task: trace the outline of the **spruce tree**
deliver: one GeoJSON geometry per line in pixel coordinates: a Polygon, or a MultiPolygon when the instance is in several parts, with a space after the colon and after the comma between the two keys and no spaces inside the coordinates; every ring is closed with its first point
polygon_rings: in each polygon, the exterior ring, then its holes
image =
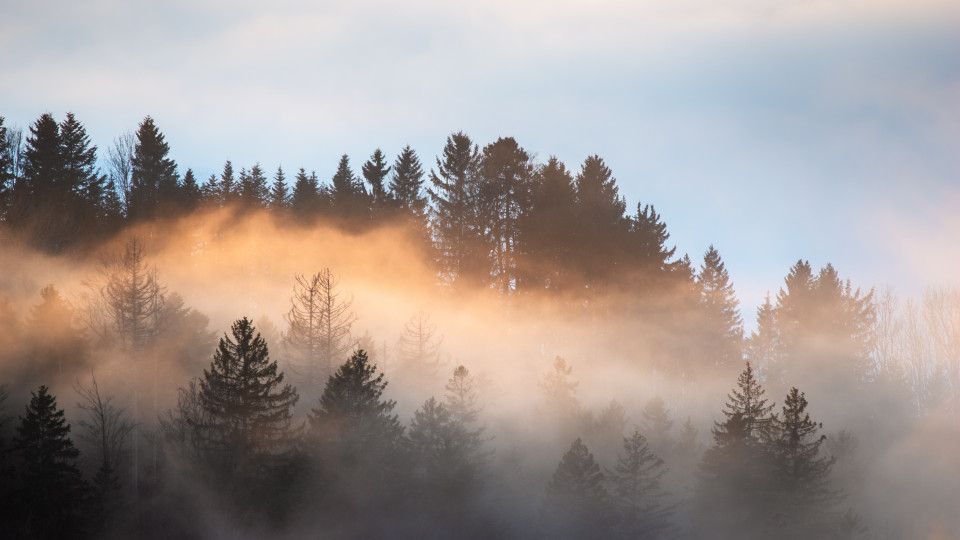
{"type": "Polygon", "coordinates": [[[623,247],[630,222],[624,215],[626,205],[624,199],[619,196],[619,190],[612,172],[599,156],[594,155],[586,159],[575,179],[577,203],[577,221],[579,229],[575,238],[574,260],[577,261],[577,270],[589,286],[596,289],[609,279],[614,268],[623,263],[623,247]]]}
{"type": "Polygon", "coordinates": [[[361,171],[363,177],[370,186],[370,200],[374,214],[380,216],[390,205],[385,184],[386,177],[389,173],[391,168],[386,162],[386,157],[378,147],[368,160],[362,166],[361,171]]]}
{"type": "Polygon", "coordinates": [[[369,217],[370,206],[367,193],[360,179],[355,175],[350,167],[348,155],[344,154],[340,159],[337,170],[331,180],[331,195],[333,211],[338,218],[351,220],[356,219],[363,220],[369,217]]]}
{"type": "Polygon", "coordinates": [[[773,403],[769,404],[749,362],[739,376],[737,387],[730,392],[723,412],[725,420],[716,423],[712,431],[714,443],[704,454],[700,467],[700,483],[697,491],[695,529],[716,531],[719,538],[736,538],[755,533],[769,524],[770,514],[768,462],[765,445],[771,434],[773,403]]]}
{"type": "Polygon", "coordinates": [[[0,220],[7,221],[7,211],[11,196],[15,177],[14,170],[14,164],[11,140],[9,136],[12,132],[4,125],[4,118],[0,115],[0,220]]]}
{"type": "Polygon", "coordinates": [[[248,318],[243,317],[230,326],[233,339],[226,335],[221,338],[209,369],[203,371],[198,397],[208,422],[203,427],[208,438],[207,454],[222,474],[244,471],[260,472],[271,465],[277,455],[292,449],[296,432],[292,427],[292,409],[298,399],[298,394],[291,385],[283,383],[285,377],[278,370],[277,363],[270,360],[267,345],[248,318]]]}
{"type": "Polygon", "coordinates": [[[409,380],[414,387],[432,386],[438,377],[441,363],[440,352],[440,347],[443,341],[443,336],[437,333],[437,325],[431,321],[428,314],[421,311],[412,316],[406,323],[396,346],[397,355],[402,367],[404,378],[409,380]]]}
{"type": "Polygon", "coordinates": [[[219,189],[218,193],[220,205],[224,207],[232,205],[236,200],[238,193],[238,187],[235,180],[234,173],[231,161],[227,160],[222,169],[218,183],[219,189]]]}
{"type": "Polygon", "coordinates": [[[673,426],[673,422],[670,418],[663,400],[658,394],[647,402],[642,412],[643,421],[642,426],[655,453],[659,455],[667,455],[667,453],[674,443],[673,439],[670,432],[673,426]]]}
{"type": "Polygon", "coordinates": [[[617,535],[624,538],[654,539],[661,538],[674,531],[671,519],[676,507],[666,504],[666,495],[660,482],[666,471],[663,460],[650,450],[646,438],[636,429],[633,434],[623,439],[623,453],[619,456],[614,470],[608,474],[612,487],[611,491],[617,511],[617,535]]]}
{"type": "Polygon", "coordinates": [[[201,188],[197,182],[192,169],[187,169],[182,180],[181,188],[179,193],[180,197],[179,202],[183,209],[187,212],[191,212],[199,207],[203,199],[203,193],[201,188]]]}
{"type": "Polygon", "coordinates": [[[521,217],[529,210],[531,167],[529,154],[511,137],[502,138],[484,147],[480,160],[479,171],[478,207],[481,227],[485,236],[485,243],[492,250],[491,273],[496,289],[503,294],[508,294],[516,289],[521,217]]]}
{"type": "Polygon", "coordinates": [[[42,115],[32,126],[24,148],[22,174],[13,185],[9,210],[7,215],[9,224],[21,233],[27,243],[49,252],[59,252],[65,248],[64,236],[73,234],[70,216],[66,208],[70,193],[69,187],[63,184],[60,128],[50,113],[42,115]]]}
{"type": "Polygon", "coordinates": [[[141,123],[136,134],[137,140],[131,163],[131,183],[128,198],[128,217],[133,220],[142,219],[150,219],[156,216],[161,205],[176,201],[177,183],[176,163],[168,157],[169,146],[151,117],[147,116],[141,123]]]}
{"type": "Polygon", "coordinates": [[[276,213],[281,212],[288,209],[290,205],[290,193],[285,181],[285,177],[281,166],[279,166],[274,177],[274,181],[270,188],[268,199],[268,207],[276,213]]]}
{"type": "Polygon", "coordinates": [[[291,208],[296,215],[302,219],[309,219],[315,217],[321,209],[321,195],[318,184],[314,175],[308,176],[303,168],[301,168],[296,176],[291,198],[291,208]]]}
{"type": "Polygon", "coordinates": [[[701,335],[702,354],[705,358],[708,370],[739,365],[743,358],[743,326],[739,311],[738,301],[727,271],[718,251],[711,245],[704,256],[704,261],[696,278],[696,283],[699,294],[699,322],[697,330],[701,335]]]}
{"type": "Polygon", "coordinates": [[[834,507],[840,499],[839,492],[831,488],[829,475],[837,458],[824,455],[821,448],[826,439],[825,435],[817,435],[822,425],[811,420],[806,410],[808,404],[803,393],[793,386],[785,398],[781,413],[773,422],[768,450],[771,456],[774,508],[773,512],[777,519],[779,537],[800,539],[826,536],[834,524],[834,507]]]}
{"type": "Polygon", "coordinates": [[[480,224],[477,209],[478,186],[477,171],[480,159],[478,148],[465,133],[459,132],[447,137],[443,152],[443,159],[437,158],[437,171],[431,170],[430,177],[432,187],[427,188],[434,206],[433,221],[439,274],[446,283],[452,285],[459,283],[476,285],[485,283],[489,278],[489,251],[483,241],[484,232],[480,224]]]}
{"type": "Polygon", "coordinates": [[[241,171],[240,180],[238,188],[238,199],[240,204],[246,208],[258,209],[265,208],[268,203],[269,187],[268,189],[267,180],[259,164],[256,162],[249,172],[241,171]]]}
{"type": "Polygon", "coordinates": [[[564,291],[579,286],[573,267],[573,242],[578,233],[578,221],[576,191],[572,175],[556,157],[551,156],[547,163],[537,168],[532,175],[529,210],[519,217],[519,242],[520,288],[531,290],[544,288],[551,291],[564,291]]]}
{"type": "Polygon", "coordinates": [[[14,443],[20,458],[17,478],[16,501],[22,537],[37,538],[64,538],[82,534],[84,526],[83,505],[87,488],[75,463],[79,453],[69,436],[71,426],[66,422],[63,410],[57,408],[56,399],[50,394],[46,386],[41,386],[37,392],[31,392],[32,397],[25,409],[25,415],[21,417],[14,443]]]}
{"type": "Polygon", "coordinates": [[[611,508],[610,497],[604,486],[604,477],[592,454],[578,437],[561,459],[547,487],[541,513],[541,524],[548,536],[555,538],[587,539],[608,537],[611,533],[614,516],[611,508]]]}
{"type": "Polygon", "coordinates": [[[105,207],[107,203],[107,179],[105,175],[100,174],[97,168],[96,146],[92,145],[84,127],[72,113],[67,113],[66,118],[60,125],[62,172],[61,187],[62,195],[66,197],[64,211],[68,213],[72,228],[80,232],[74,232],[69,236],[77,236],[82,232],[96,236],[112,231],[103,228],[111,223],[103,221],[108,211],[105,207]]]}
{"type": "Polygon", "coordinates": [[[423,182],[424,172],[420,161],[415,151],[407,144],[397,157],[392,167],[393,172],[389,184],[389,196],[394,205],[406,212],[415,220],[425,224],[427,208],[427,197],[423,189],[423,182]]]}
{"type": "Polygon", "coordinates": [[[410,426],[408,437],[414,465],[423,471],[418,480],[421,498],[432,503],[428,507],[449,505],[456,500],[462,500],[471,494],[479,473],[479,465],[471,434],[462,423],[453,418],[449,410],[441,403],[431,396],[415,414],[410,426]]]}

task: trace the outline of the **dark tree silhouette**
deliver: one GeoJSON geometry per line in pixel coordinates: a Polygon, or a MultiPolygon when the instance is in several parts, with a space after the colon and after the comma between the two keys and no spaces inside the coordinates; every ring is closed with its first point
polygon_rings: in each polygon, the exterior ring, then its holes
{"type": "Polygon", "coordinates": [[[382,151],[378,148],[362,166],[361,172],[363,177],[370,186],[370,202],[375,217],[380,217],[390,205],[389,195],[386,189],[385,180],[390,171],[391,167],[387,165],[386,158],[382,151]]]}
{"type": "Polygon", "coordinates": [[[279,213],[289,208],[291,203],[291,196],[288,188],[286,184],[284,173],[281,166],[278,166],[277,171],[274,177],[274,181],[270,188],[268,196],[268,207],[273,211],[279,213]]]}
{"type": "Polygon", "coordinates": [[[241,318],[231,326],[232,339],[226,335],[221,338],[209,369],[203,371],[198,394],[199,403],[205,413],[206,423],[203,427],[207,440],[207,453],[212,463],[225,475],[262,474],[272,463],[277,454],[291,450],[297,433],[292,427],[292,408],[298,400],[297,392],[292,386],[283,383],[284,377],[278,370],[276,361],[270,361],[267,345],[248,318],[241,318]]]}
{"type": "Polygon", "coordinates": [[[168,157],[169,146],[151,117],[147,116],[141,123],[136,134],[137,140],[131,162],[130,192],[128,196],[128,218],[133,220],[142,219],[151,219],[157,216],[161,205],[166,205],[176,201],[177,185],[176,163],[168,157]]]}
{"type": "Polygon", "coordinates": [[[609,494],[604,487],[604,477],[593,456],[578,437],[573,443],[568,451],[564,454],[547,487],[541,513],[541,525],[549,536],[555,538],[587,539],[608,537],[611,533],[613,516],[609,494]]]}
{"type": "Polygon", "coordinates": [[[700,322],[697,329],[701,336],[701,344],[706,368],[720,368],[738,365],[743,361],[743,326],[739,311],[738,301],[727,271],[718,251],[711,245],[704,256],[704,261],[696,278],[696,282],[699,293],[700,322]]]}
{"type": "Polygon", "coordinates": [[[644,436],[637,429],[630,436],[623,439],[623,452],[618,458],[614,470],[607,475],[612,486],[611,491],[617,511],[617,535],[624,538],[654,539],[661,538],[676,532],[671,519],[676,507],[666,503],[666,494],[660,484],[661,479],[666,472],[663,460],[651,451],[644,436]]]}
{"type": "Polygon", "coordinates": [[[75,463],[79,453],[69,436],[70,428],[65,419],[63,410],[57,408],[56,399],[50,394],[46,386],[41,386],[37,392],[31,392],[32,397],[25,409],[25,415],[21,417],[14,444],[20,458],[16,496],[20,525],[19,533],[28,538],[64,538],[81,534],[84,528],[83,503],[86,496],[87,487],[75,463]]]}

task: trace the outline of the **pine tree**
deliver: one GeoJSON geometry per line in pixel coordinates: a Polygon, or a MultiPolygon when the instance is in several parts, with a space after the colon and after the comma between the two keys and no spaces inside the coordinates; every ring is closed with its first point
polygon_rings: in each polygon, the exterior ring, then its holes
{"type": "Polygon", "coordinates": [[[612,486],[611,490],[617,510],[617,535],[624,538],[654,539],[661,538],[674,531],[671,519],[675,506],[665,504],[666,495],[660,483],[661,479],[666,472],[663,460],[651,451],[644,436],[636,429],[633,434],[623,439],[623,454],[618,457],[615,470],[607,474],[612,486]]]}
{"type": "Polygon", "coordinates": [[[333,210],[337,217],[351,220],[356,219],[363,220],[369,217],[370,207],[367,193],[360,179],[355,175],[350,167],[348,155],[344,154],[340,159],[337,170],[331,181],[331,194],[333,210]]]}
{"type": "Polygon", "coordinates": [[[423,182],[424,172],[420,161],[415,151],[408,144],[403,149],[392,166],[393,174],[389,183],[389,198],[401,210],[407,212],[412,219],[419,224],[418,229],[426,230],[427,208],[427,197],[423,189],[423,182]]]}
{"type": "Polygon", "coordinates": [[[552,291],[564,291],[578,286],[572,259],[573,241],[579,231],[576,191],[572,175],[556,157],[551,156],[547,163],[537,168],[532,177],[529,210],[519,217],[520,288],[533,290],[545,288],[552,291]]]}
{"type": "Polygon", "coordinates": [[[230,474],[237,470],[252,470],[261,472],[277,454],[291,450],[296,433],[292,426],[292,408],[299,398],[296,390],[290,384],[283,384],[284,376],[278,370],[277,363],[270,360],[267,345],[248,318],[241,318],[231,326],[232,339],[226,335],[221,338],[209,369],[203,372],[198,396],[200,405],[207,415],[208,423],[204,427],[209,443],[207,451],[212,460],[223,473],[230,474]]]}
{"type": "Polygon", "coordinates": [[[352,295],[345,296],[338,290],[339,280],[328,267],[308,278],[297,274],[290,310],[285,317],[288,327],[283,339],[284,348],[293,364],[293,368],[304,380],[304,387],[317,388],[333,371],[333,367],[354,346],[350,336],[351,327],[358,317],[351,311],[352,295]]]}
{"type": "Polygon", "coordinates": [[[7,214],[14,182],[16,177],[14,173],[14,151],[11,139],[12,130],[9,130],[4,124],[4,118],[0,115],[0,220],[7,221],[7,214]]]}
{"type": "Polygon", "coordinates": [[[466,134],[459,132],[447,137],[443,152],[443,160],[437,159],[437,172],[431,170],[430,177],[432,187],[427,189],[434,204],[433,217],[434,233],[440,277],[448,284],[484,284],[489,277],[489,250],[483,241],[483,231],[480,225],[476,207],[478,186],[477,174],[480,158],[478,149],[466,134]]]}
{"type": "Polygon", "coordinates": [[[269,189],[267,185],[267,180],[259,164],[257,162],[248,173],[242,171],[240,177],[240,182],[238,188],[238,200],[241,205],[247,208],[259,209],[267,207],[268,201],[269,189]]]}
{"type": "Polygon", "coordinates": [[[589,286],[595,289],[608,280],[614,270],[623,260],[623,247],[630,222],[624,216],[626,206],[624,201],[619,195],[619,191],[611,171],[599,156],[594,155],[586,159],[575,179],[577,202],[577,221],[579,228],[575,241],[575,251],[574,260],[578,262],[577,269],[589,286]]]}
{"type": "Polygon", "coordinates": [[[13,184],[10,205],[7,215],[9,224],[19,231],[26,241],[36,247],[51,252],[61,252],[66,246],[63,240],[65,234],[72,234],[70,218],[66,208],[70,193],[69,187],[63,184],[60,127],[49,113],[42,115],[30,128],[30,135],[27,139],[23,154],[22,174],[13,184]]]}
{"type": "Polygon", "coordinates": [[[545,373],[538,384],[544,396],[548,413],[566,421],[579,416],[581,412],[581,406],[576,394],[576,390],[579,383],[570,379],[573,369],[562,357],[557,356],[552,364],[552,369],[545,373]]]}
{"type": "Polygon", "coordinates": [[[315,175],[308,176],[301,167],[295,179],[291,200],[291,208],[296,215],[303,219],[309,219],[316,216],[321,209],[321,195],[315,175]]]}
{"type": "Polygon", "coordinates": [[[822,455],[821,448],[827,436],[816,434],[823,426],[812,421],[806,410],[808,404],[803,393],[793,386],[786,397],[781,413],[773,422],[768,450],[772,458],[772,478],[774,493],[774,515],[779,526],[778,536],[782,538],[802,538],[824,537],[833,525],[833,508],[840,498],[839,493],[831,488],[829,475],[837,458],[822,455]]]}
{"type": "Polygon", "coordinates": [[[355,504],[366,504],[375,499],[391,495],[403,468],[402,442],[404,430],[396,414],[391,414],[397,402],[382,398],[387,383],[375,365],[370,364],[366,352],[358,349],[328,380],[319,401],[319,407],[312,409],[308,417],[311,432],[322,462],[328,463],[335,490],[355,504]]]}
{"type": "Polygon", "coordinates": [[[773,404],[769,404],[749,362],[738,378],[738,387],[731,391],[723,412],[725,421],[716,422],[712,432],[714,443],[704,454],[700,467],[700,480],[695,501],[695,531],[710,531],[717,538],[743,538],[764,530],[772,516],[769,511],[769,478],[765,445],[771,434],[773,404]]]}
{"type": "Polygon", "coordinates": [[[468,438],[466,445],[466,450],[478,469],[482,467],[488,456],[483,449],[484,443],[490,439],[484,436],[485,426],[479,423],[479,415],[483,408],[479,396],[476,379],[465,366],[459,365],[454,369],[452,374],[445,386],[446,393],[444,403],[452,421],[462,427],[468,438]]]}
{"type": "Polygon", "coordinates": [[[780,334],[777,327],[776,314],[774,306],[771,302],[769,294],[767,294],[764,302],[757,310],[757,327],[745,341],[744,348],[744,355],[747,361],[756,367],[758,376],[772,383],[784,383],[783,361],[779,358],[783,348],[780,342],[780,334]]]}
{"type": "Polygon", "coordinates": [[[238,187],[235,180],[231,161],[227,160],[224,165],[218,181],[219,190],[218,194],[220,205],[224,207],[232,205],[236,200],[238,193],[238,187]]]}
{"type": "Polygon", "coordinates": [[[176,201],[177,183],[176,163],[168,158],[169,146],[151,118],[147,116],[141,123],[137,132],[137,140],[131,164],[130,192],[128,196],[128,218],[135,220],[140,219],[150,219],[156,216],[161,205],[176,201]]]}
{"type": "Polygon", "coordinates": [[[421,311],[412,316],[407,322],[397,344],[396,350],[400,360],[405,378],[409,378],[415,387],[430,386],[436,381],[441,363],[440,352],[440,347],[443,341],[443,336],[437,334],[437,325],[431,321],[429,315],[421,311]]]}
{"type": "Polygon", "coordinates": [[[66,118],[60,125],[62,172],[62,189],[70,191],[64,208],[73,224],[72,228],[78,230],[72,234],[78,236],[83,232],[96,237],[112,231],[104,228],[111,223],[103,221],[110,210],[106,208],[108,193],[107,177],[100,174],[96,166],[97,160],[97,147],[92,145],[84,127],[72,113],[67,113],[66,118]]]}
{"type": "Polygon", "coordinates": [[[720,368],[738,365],[743,359],[743,326],[739,311],[737,298],[725,266],[717,250],[711,245],[704,256],[704,261],[696,278],[696,282],[699,294],[699,310],[702,321],[698,325],[703,353],[708,368],[720,368]]]}
{"type": "Polygon", "coordinates": [[[674,443],[673,439],[670,433],[673,426],[673,422],[670,418],[663,400],[658,394],[647,402],[642,412],[643,419],[642,424],[643,430],[647,433],[647,437],[655,453],[659,455],[667,455],[667,453],[674,443]]]}
{"type": "Polygon", "coordinates": [[[549,536],[555,538],[604,538],[610,535],[613,517],[610,506],[610,497],[604,487],[604,477],[593,456],[578,437],[562,458],[547,487],[541,513],[541,524],[549,536]]]}
{"type": "Polygon", "coordinates": [[[20,534],[32,538],[63,538],[77,535],[82,532],[84,524],[82,503],[86,495],[87,488],[75,463],[79,453],[69,436],[70,428],[65,419],[63,410],[57,408],[56,399],[50,395],[46,386],[40,386],[38,392],[31,392],[32,396],[18,427],[14,445],[20,457],[20,463],[16,498],[21,525],[20,534]]]}
{"type": "Polygon", "coordinates": [[[203,199],[203,192],[197,182],[192,169],[187,169],[184,175],[181,186],[179,203],[186,212],[191,212],[199,207],[203,199]]]}
{"type": "Polygon", "coordinates": [[[30,369],[38,376],[55,376],[64,379],[70,378],[85,367],[89,350],[89,346],[83,331],[75,326],[75,310],[53,285],[48,285],[40,291],[42,302],[32,308],[25,321],[22,337],[27,344],[26,358],[30,369]]]}
{"type": "Polygon", "coordinates": [[[386,158],[380,148],[376,149],[367,162],[364,163],[361,170],[363,177],[370,186],[370,195],[371,203],[374,214],[378,216],[383,214],[390,204],[385,184],[385,180],[390,171],[391,167],[386,163],[386,158]]]}
{"type": "Polygon", "coordinates": [[[461,501],[473,493],[479,472],[479,465],[474,441],[466,427],[455,419],[444,405],[431,397],[416,411],[409,430],[410,447],[418,480],[420,495],[427,503],[426,508],[451,506],[453,501],[461,501]]]}
{"type": "Polygon", "coordinates": [[[492,278],[499,293],[508,294],[516,289],[518,248],[520,232],[519,221],[529,208],[530,179],[533,174],[529,156],[512,137],[502,138],[484,147],[480,160],[479,173],[480,186],[478,191],[479,199],[480,223],[486,239],[485,243],[492,249],[492,278]]]}
{"type": "Polygon", "coordinates": [[[268,207],[276,213],[284,211],[290,207],[290,196],[288,188],[285,182],[285,177],[281,166],[279,166],[274,177],[274,182],[271,186],[268,198],[268,207]]]}

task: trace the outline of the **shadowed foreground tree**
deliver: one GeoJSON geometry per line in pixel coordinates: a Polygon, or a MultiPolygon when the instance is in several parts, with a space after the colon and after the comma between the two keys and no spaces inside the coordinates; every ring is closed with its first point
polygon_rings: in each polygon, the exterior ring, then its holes
{"type": "Polygon", "coordinates": [[[25,538],[64,538],[82,535],[85,527],[84,503],[86,498],[87,487],[75,463],[80,453],[69,438],[70,426],[66,422],[63,410],[57,408],[56,400],[48,391],[47,386],[40,386],[38,392],[34,393],[20,421],[14,446],[20,457],[15,492],[20,535],[25,538]]]}
{"type": "Polygon", "coordinates": [[[292,450],[297,431],[292,428],[292,408],[299,398],[296,390],[290,384],[283,384],[284,376],[278,372],[277,363],[270,360],[267,345],[248,318],[241,318],[231,326],[232,339],[226,335],[221,339],[209,369],[203,372],[198,397],[207,421],[202,427],[207,441],[205,454],[223,477],[254,479],[262,478],[275,464],[276,456],[292,450]]]}
{"type": "Polygon", "coordinates": [[[593,456],[578,437],[562,458],[547,487],[541,513],[541,525],[545,533],[551,538],[588,539],[610,537],[613,517],[610,504],[610,497],[604,487],[604,477],[593,456]]]}
{"type": "Polygon", "coordinates": [[[381,398],[387,383],[375,365],[371,364],[365,351],[358,349],[328,380],[318,406],[309,415],[310,433],[333,490],[340,496],[340,503],[351,509],[366,507],[392,497],[403,467],[402,442],[404,429],[396,414],[391,414],[397,402],[381,398]]]}
{"type": "Polygon", "coordinates": [[[636,429],[633,434],[623,439],[623,453],[618,457],[615,469],[607,474],[612,484],[612,494],[617,512],[616,530],[619,537],[635,539],[654,539],[666,537],[675,531],[671,519],[676,505],[666,505],[666,495],[659,482],[666,472],[663,461],[649,449],[646,438],[636,429]]]}

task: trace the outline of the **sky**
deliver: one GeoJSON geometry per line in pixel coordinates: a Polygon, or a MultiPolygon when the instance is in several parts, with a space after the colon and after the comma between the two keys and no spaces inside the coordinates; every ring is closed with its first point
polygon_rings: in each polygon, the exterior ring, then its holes
{"type": "Polygon", "coordinates": [[[465,131],[481,146],[510,135],[541,161],[554,154],[575,171],[588,155],[601,155],[612,169],[631,214],[639,203],[652,203],[667,224],[671,243],[699,264],[710,243],[720,251],[740,296],[748,328],[767,290],[775,295],[792,263],[805,258],[816,268],[831,262],[856,287],[891,286],[905,296],[960,282],[960,3],[931,0],[717,0],[633,1],[497,0],[489,2],[439,1],[234,1],[5,0],[0,18],[0,117],[25,131],[45,111],[59,119],[73,111],[102,151],[150,114],[166,137],[181,172],[191,167],[202,180],[231,160],[236,169],[257,163],[270,172],[280,165],[290,174],[303,167],[329,182],[341,154],[349,154],[355,172],[377,147],[392,157],[409,143],[429,168],[451,132],[465,131]]]}

